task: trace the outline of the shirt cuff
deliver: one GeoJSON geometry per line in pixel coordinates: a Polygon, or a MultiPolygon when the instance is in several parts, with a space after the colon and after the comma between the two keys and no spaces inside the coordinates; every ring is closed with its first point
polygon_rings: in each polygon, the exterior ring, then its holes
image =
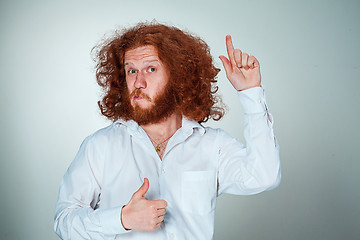
{"type": "Polygon", "coordinates": [[[241,91],[238,92],[238,96],[239,98],[245,114],[251,114],[262,113],[267,111],[265,96],[264,90],[263,87],[255,87],[241,91]]]}
{"type": "Polygon", "coordinates": [[[100,219],[101,225],[103,229],[103,232],[107,234],[119,234],[128,232],[130,232],[125,229],[124,228],[121,222],[121,215],[122,207],[116,207],[107,209],[101,211],[100,219]]]}

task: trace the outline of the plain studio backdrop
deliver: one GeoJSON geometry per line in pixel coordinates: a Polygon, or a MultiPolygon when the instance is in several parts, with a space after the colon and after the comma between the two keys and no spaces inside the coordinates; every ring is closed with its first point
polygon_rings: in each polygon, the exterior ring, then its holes
{"type": "Polygon", "coordinates": [[[226,195],[220,196],[217,203],[214,239],[271,240],[287,239],[291,240],[302,239],[330,240],[334,239],[360,239],[360,161],[359,154],[360,52],[360,1],[187,1],[57,1],[4,1],[0,2],[0,24],[1,28],[0,49],[0,104],[1,112],[0,187],[0,240],[58,239],[53,230],[53,217],[60,181],[84,138],[98,129],[111,123],[100,115],[97,104],[101,94],[95,80],[94,64],[90,56],[91,48],[106,34],[110,34],[114,29],[131,26],[140,21],[153,21],[174,25],[202,37],[209,45],[216,65],[222,69],[218,76],[219,92],[228,106],[228,112],[221,122],[208,121],[205,125],[222,128],[243,142],[243,113],[234,90],[226,78],[218,55],[226,54],[225,35],[231,34],[236,47],[256,56],[261,63],[262,81],[266,91],[268,104],[275,120],[274,128],[281,148],[282,181],[278,189],[252,196],[240,196],[226,195]]]}

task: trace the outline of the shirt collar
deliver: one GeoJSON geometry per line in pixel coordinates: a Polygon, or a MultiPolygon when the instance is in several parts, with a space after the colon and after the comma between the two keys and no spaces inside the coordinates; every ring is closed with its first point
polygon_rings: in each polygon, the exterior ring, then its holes
{"type": "MultiPolygon", "coordinates": [[[[197,130],[198,130],[201,135],[205,134],[205,129],[202,125],[195,121],[187,118],[184,115],[182,118],[182,126],[180,129],[185,133],[189,135],[190,135],[197,130]]],[[[122,119],[118,119],[114,124],[118,126],[122,125],[126,126],[129,132],[129,134],[139,136],[143,135],[145,132],[135,121],[131,120],[126,121],[122,119]]]]}
{"type": "Polygon", "coordinates": [[[128,120],[128,121],[122,119],[118,119],[114,124],[119,127],[122,125],[124,125],[126,128],[129,134],[132,135],[139,137],[144,136],[143,133],[145,133],[146,134],[144,130],[137,124],[138,123],[132,120],[128,120]]]}
{"type": "Polygon", "coordinates": [[[195,129],[196,131],[197,129],[202,136],[205,132],[205,128],[202,125],[195,121],[187,118],[184,116],[183,115],[182,122],[182,130],[186,132],[192,133],[192,129],[195,133],[195,129]]]}

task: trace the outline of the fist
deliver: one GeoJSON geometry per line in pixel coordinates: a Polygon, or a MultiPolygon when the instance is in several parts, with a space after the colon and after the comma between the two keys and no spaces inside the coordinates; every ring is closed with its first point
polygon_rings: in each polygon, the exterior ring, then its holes
{"type": "Polygon", "coordinates": [[[143,184],[133,195],[128,204],[123,207],[121,214],[121,221],[124,228],[129,230],[146,231],[152,231],[158,228],[161,224],[164,218],[166,211],[167,202],[164,200],[156,200],[152,201],[145,199],[145,195],[149,188],[149,182],[146,177],[143,184]]]}

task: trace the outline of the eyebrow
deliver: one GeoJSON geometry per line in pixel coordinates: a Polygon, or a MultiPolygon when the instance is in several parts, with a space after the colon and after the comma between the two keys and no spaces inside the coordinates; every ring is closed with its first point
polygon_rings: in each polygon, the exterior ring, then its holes
{"type": "MultiPolygon", "coordinates": [[[[144,61],[144,63],[160,62],[159,63],[161,62],[157,59],[152,60],[144,61]]],[[[130,62],[125,62],[124,66],[125,64],[125,66],[133,64],[130,62]]]]}

